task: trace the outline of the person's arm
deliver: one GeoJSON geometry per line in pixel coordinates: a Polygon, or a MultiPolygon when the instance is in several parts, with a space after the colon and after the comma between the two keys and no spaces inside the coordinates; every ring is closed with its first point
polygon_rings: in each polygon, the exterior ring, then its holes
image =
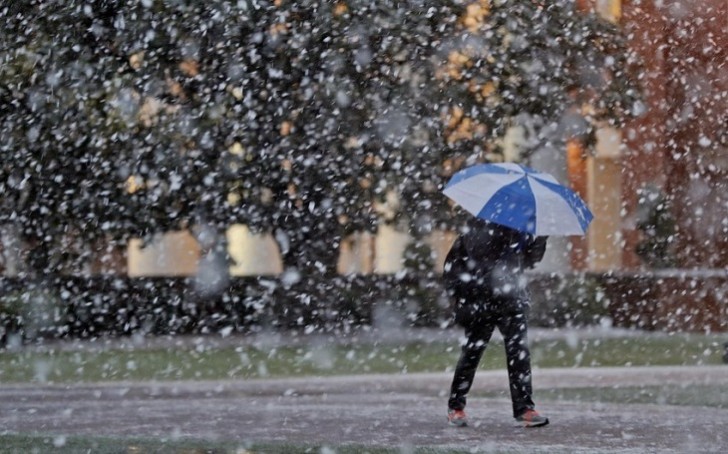
{"type": "Polygon", "coordinates": [[[502,258],[507,252],[508,245],[507,236],[505,229],[496,224],[478,221],[469,223],[470,230],[463,235],[463,242],[469,258],[480,264],[492,263],[502,258]]]}
{"type": "Polygon", "coordinates": [[[538,236],[528,243],[525,250],[524,259],[524,266],[527,268],[533,268],[536,264],[542,260],[545,253],[547,242],[548,236],[538,236]]]}

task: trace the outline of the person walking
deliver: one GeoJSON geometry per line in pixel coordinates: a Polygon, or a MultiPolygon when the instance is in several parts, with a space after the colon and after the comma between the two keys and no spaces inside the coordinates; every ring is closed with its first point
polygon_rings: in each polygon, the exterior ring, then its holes
{"type": "Polygon", "coordinates": [[[532,267],[542,259],[546,249],[547,236],[536,236],[473,217],[468,223],[464,231],[456,240],[446,258],[443,275],[445,286],[454,306],[455,322],[464,328],[466,338],[454,374],[448,402],[448,422],[456,426],[467,426],[468,421],[465,411],[466,397],[471,388],[476,370],[495,328],[499,329],[504,339],[513,415],[517,422],[526,427],[546,426],[550,420],[536,411],[532,396],[531,368],[527,334],[530,299],[524,283],[523,270],[532,267]]]}

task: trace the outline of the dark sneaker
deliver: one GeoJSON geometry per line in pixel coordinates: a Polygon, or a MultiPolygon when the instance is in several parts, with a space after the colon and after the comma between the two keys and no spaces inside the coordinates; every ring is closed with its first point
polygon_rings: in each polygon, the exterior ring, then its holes
{"type": "Polygon", "coordinates": [[[536,411],[532,409],[525,411],[521,416],[516,417],[516,421],[517,421],[526,428],[539,427],[549,424],[549,419],[546,417],[541,415],[536,411]]]}
{"type": "Polygon", "coordinates": [[[462,410],[458,410],[450,409],[448,412],[448,420],[449,424],[459,427],[464,427],[468,425],[467,421],[467,417],[466,413],[462,410]]]}

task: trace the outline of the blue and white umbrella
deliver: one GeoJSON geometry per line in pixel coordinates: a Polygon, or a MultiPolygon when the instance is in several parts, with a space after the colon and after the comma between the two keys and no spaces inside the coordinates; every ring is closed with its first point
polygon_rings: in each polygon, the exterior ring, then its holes
{"type": "Polygon", "coordinates": [[[481,164],[466,168],[454,174],[442,192],[467,211],[479,218],[539,236],[554,235],[583,235],[594,217],[582,199],[572,190],[562,185],[552,176],[518,164],[509,163],[481,164]]]}

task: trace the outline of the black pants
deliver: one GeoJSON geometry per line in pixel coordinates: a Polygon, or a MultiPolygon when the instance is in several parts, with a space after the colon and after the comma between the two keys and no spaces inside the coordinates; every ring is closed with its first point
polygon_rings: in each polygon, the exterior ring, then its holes
{"type": "Polygon", "coordinates": [[[507,366],[514,417],[518,417],[529,409],[533,409],[531,377],[530,352],[527,343],[527,319],[528,311],[527,307],[506,312],[496,311],[479,315],[471,320],[465,327],[467,342],[463,345],[460,357],[455,370],[448,406],[451,409],[464,409],[466,402],[466,397],[472,385],[477,367],[496,327],[503,334],[507,360],[507,366]]]}

